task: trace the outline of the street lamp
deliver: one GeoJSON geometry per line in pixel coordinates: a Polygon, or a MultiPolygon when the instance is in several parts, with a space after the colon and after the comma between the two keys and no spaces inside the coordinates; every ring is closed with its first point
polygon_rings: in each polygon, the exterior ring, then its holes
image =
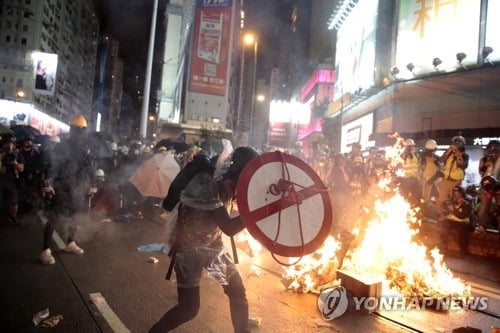
{"type": "Polygon", "coordinates": [[[256,98],[258,102],[264,102],[265,100],[265,96],[262,94],[258,94],[256,98]]]}

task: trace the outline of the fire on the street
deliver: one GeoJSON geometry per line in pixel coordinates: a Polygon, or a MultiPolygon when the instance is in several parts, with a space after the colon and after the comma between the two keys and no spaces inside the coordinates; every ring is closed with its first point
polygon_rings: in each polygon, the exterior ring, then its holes
{"type": "MultiPolygon", "coordinates": [[[[369,281],[382,282],[382,294],[392,294],[396,293],[409,297],[466,297],[471,295],[470,288],[454,276],[443,261],[443,256],[438,249],[429,250],[426,246],[414,239],[421,221],[417,217],[417,211],[394,189],[389,178],[378,183],[382,187],[391,197],[376,201],[367,223],[361,224],[359,235],[357,230],[352,232],[354,240],[343,248],[339,238],[329,236],[321,248],[314,253],[303,257],[293,266],[282,266],[284,271],[283,280],[288,289],[303,293],[320,291],[323,287],[339,284],[340,280],[336,280],[336,272],[339,268],[369,281]]],[[[387,158],[391,161],[390,166],[397,176],[403,145],[403,140],[397,133],[393,136],[396,140],[396,144],[387,150],[387,158]]],[[[246,233],[239,236],[239,242],[246,241],[254,254],[258,254],[261,245],[246,233]]],[[[298,258],[289,258],[290,263],[296,262],[298,258]]]]}

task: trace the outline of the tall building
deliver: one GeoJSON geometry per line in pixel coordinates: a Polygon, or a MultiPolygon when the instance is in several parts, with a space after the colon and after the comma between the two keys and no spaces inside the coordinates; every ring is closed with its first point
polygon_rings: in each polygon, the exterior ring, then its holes
{"type": "Polygon", "coordinates": [[[178,0],[168,3],[166,13],[166,29],[161,86],[159,96],[159,124],[161,128],[160,137],[181,138],[190,143],[199,140],[202,133],[207,129],[222,135],[231,134],[232,120],[231,112],[236,101],[232,99],[234,95],[234,50],[233,45],[236,29],[239,25],[236,15],[238,3],[231,0],[218,1],[214,3],[190,0],[178,0]]]}
{"type": "Polygon", "coordinates": [[[101,39],[98,48],[96,66],[96,75],[94,89],[94,99],[92,119],[94,119],[99,130],[111,133],[118,134],[120,126],[121,106],[123,91],[123,75],[124,65],[123,60],[119,58],[118,54],[119,50],[119,43],[116,41],[106,36],[101,39]]]}
{"type": "Polygon", "coordinates": [[[73,115],[77,113],[90,116],[92,105],[93,89],[97,41],[99,30],[98,20],[94,12],[93,2],[85,0],[66,1],[58,0],[21,0],[17,1],[0,0],[0,99],[28,103],[35,109],[64,122],[68,123],[73,115]],[[35,74],[37,67],[40,74],[44,69],[51,71],[45,76],[50,77],[50,81],[41,81],[42,74],[38,75],[40,84],[36,85],[35,74]]]}

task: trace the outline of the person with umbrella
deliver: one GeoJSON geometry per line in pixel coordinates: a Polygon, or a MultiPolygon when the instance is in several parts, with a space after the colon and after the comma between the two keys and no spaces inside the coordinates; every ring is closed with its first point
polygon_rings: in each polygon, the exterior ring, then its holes
{"type": "Polygon", "coordinates": [[[55,260],[51,253],[50,244],[55,225],[60,222],[69,223],[67,239],[67,245],[64,251],[76,254],[83,254],[84,250],[79,247],[75,241],[75,235],[77,228],[77,220],[74,216],[79,212],[85,211],[85,200],[90,183],[93,176],[93,171],[91,165],[92,158],[91,151],[86,142],[86,136],[87,120],[81,115],[76,115],[71,122],[70,135],[59,143],[55,149],[51,167],[49,173],[53,181],[48,180],[47,184],[53,183],[53,189],[50,185],[44,188],[44,192],[53,198],[47,208],[48,214],[48,221],[45,226],[44,233],[43,250],[39,258],[43,264],[54,264],[55,260]]]}
{"type": "Polygon", "coordinates": [[[24,162],[22,155],[18,154],[15,145],[15,137],[11,135],[6,135],[1,138],[0,145],[0,202],[2,206],[2,211],[7,210],[7,221],[13,224],[17,223],[16,219],[18,210],[18,188],[19,174],[23,172],[24,168],[24,162]]]}

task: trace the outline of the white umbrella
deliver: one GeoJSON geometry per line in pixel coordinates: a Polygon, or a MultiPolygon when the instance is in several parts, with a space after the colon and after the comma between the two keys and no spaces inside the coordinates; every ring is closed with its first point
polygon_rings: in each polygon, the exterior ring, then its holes
{"type": "Polygon", "coordinates": [[[164,198],[167,194],[170,185],[173,180],[180,171],[180,166],[170,152],[162,152],[154,155],[142,163],[140,167],[133,173],[129,180],[138,190],[144,197],[149,197],[164,198]]]}

